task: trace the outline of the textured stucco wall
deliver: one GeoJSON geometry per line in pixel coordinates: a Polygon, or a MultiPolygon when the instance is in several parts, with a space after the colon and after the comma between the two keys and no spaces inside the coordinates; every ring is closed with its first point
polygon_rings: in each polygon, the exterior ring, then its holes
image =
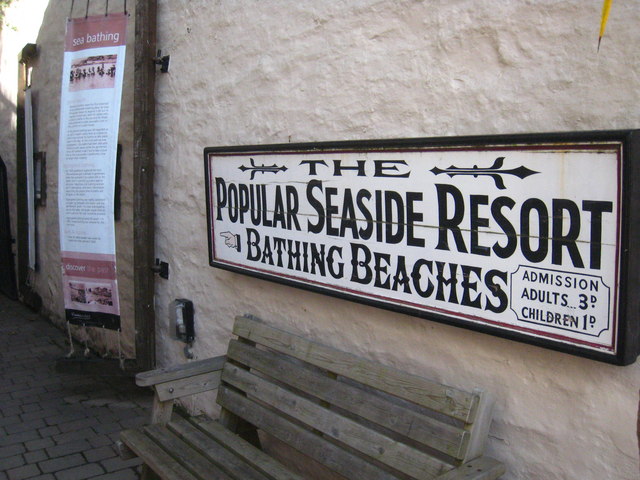
{"type": "MultiPolygon", "coordinates": [[[[249,312],[269,322],[327,343],[461,388],[484,387],[498,399],[487,453],[507,463],[507,479],[637,479],[639,463],[635,430],[640,382],[640,363],[617,367],[226,272],[208,267],[202,151],[205,146],[336,140],[631,128],[640,128],[638,62],[640,3],[615,2],[599,55],[596,50],[601,1],[388,0],[266,1],[159,0],[158,47],[171,56],[170,72],[157,78],[156,256],[170,263],[170,279],[156,282],[157,346],[160,365],[185,361],[180,343],[170,339],[168,306],[172,299],[186,297],[195,301],[197,339],[193,350],[197,358],[224,353],[234,315],[249,312]]],[[[37,95],[38,149],[48,151],[48,205],[38,212],[43,267],[33,282],[53,318],[62,316],[58,255],[57,192],[57,138],[62,41],[69,2],[51,2],[36,40],[42,47],[33,81],[37,95]]],[[[126,341],[131,352],[133,339],[132,274],[132,49],[128,51],[120,140],[123,144],[123,218],[117,225],[119,279],[126,341]]],[[[2,99],[15,99],[14,72],[5,80],[6,62],[14,62],[23,40],[10,48],[2,31],[2,99]]],[[[11,134],[1,132],[2,156],[15,157],[11,134]]],[[[211,396],[203,396],[188,406],[211,410],[211,396]]],[[[90,2],[97,13],[104,10],[103,2],[90,2]]],[[[28,6],[31,0],[20,0],[17,6],[28,6]]],[[[3,102],[2,123],[7,122],[3,102]]]]}
{"type": "MultiPolygon", "coordinates": [[[[249,312],[283,328],[462,388],[483,387],[495,394],[497,401],[488,452],[508,465],[507,479],[635,479],[638,475],[638,448],[635,429],[640,381],[640,364],[617,367],[294,289],[208,267],[202,153],[205,146],[335,140],[630,128],[639,128],[638,30],[640,6],[637,2],[615,2],[600,53],[595,53],[602,2],[457,0],[413,1],[243,1],[159,1],[159,48],[171,55],[170,73],[158,77],[156,197],[157,201],[157,256],[171,263],[171,279],[157,281],[158,358],[162,364],[184,361],[181,344],[169,339],[168,304],[174,298],[187,297],[195,301],[197,338],[194,349],[197,359],[224,352],[234,315],[249,312]]],[[[209,409],[206,398],[192,405],[209,409]]]]}
{"type": "MultiPolygon", "coordinates": [[[[15,176],[16,154],[15,109],[17,82],[18,53],[26,43],[37,43],[39,57],[33,62],[32,81],[35,151],[45,151],[47,156],[47,206],[36,208],[36,225],[38,269],[30,278],[31,285],[43,300],[42,312],[59,325],[64,327],[64,311],[60,262],[58,203],[58,152],[60,91],[66,19],[70,12],[71,2],[35,0],[18,0],[7,12],[6,22],[12,26],[3,28],[0,58],[2,62],[2,112],[0,117],[5,127],[0,135],[3,156],[10,172],[10,201],[12,208],[12,235],[16,237],[15,176]]],[[[133,166],[133,56],[134,24],[132,15],[128,28],[128,48],[123,93],[119,141],[123,146],[121,185],[121,219],[116,225],[117,264],[122,324],[121,345],[116,332],[93,328],[71,327],[75,338],[83,341],[100,352],[116,357],[120,347],[126,358],[134,358],[133,261],[132,186],[133,166]]],[[[88,14],[92,15],[105,14],[105,2],[91,2],[88,14]]],[[[73,16],[78,17],[86,13],[86,4],[76,3],[73,16]]],[[[122,4],[116,5],[112,2],[109,11],[122,11],[122,4]]]]}
{"type": "Polygon", "coordinates": [[[16,238],[16,200],[15,196],[16,168],[15,160],[16,154],[16,115],[18,64],[18,54],[26,44],[35,42],[47,2],[43,0],[23,0],[19,5],[15,4],[4,12],[4,18],[0,27],[0,154],[7,168],[8,182],[10,193],[9,198],[12,236],[16,238]]]}

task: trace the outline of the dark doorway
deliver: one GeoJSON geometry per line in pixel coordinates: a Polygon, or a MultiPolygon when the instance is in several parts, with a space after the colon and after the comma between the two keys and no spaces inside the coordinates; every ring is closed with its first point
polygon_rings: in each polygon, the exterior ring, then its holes
{"type": "Polygon", "coordinates": [[[17,295],[14,268],[14,260],[12,250],[12,242],[10,226],[10,217],[8,197],[8,182],[6,166],[0,157],[0,291],[10,298],[17,299],[17,295]]]}

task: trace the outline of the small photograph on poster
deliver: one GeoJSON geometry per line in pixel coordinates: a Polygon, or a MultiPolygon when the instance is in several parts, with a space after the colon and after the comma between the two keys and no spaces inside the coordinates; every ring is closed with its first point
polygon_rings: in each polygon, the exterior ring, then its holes
{"type": "Polygon", "coordinates": [[[72,92],[91,89],[114,88],[115,84],[117,55],[106,55],[92,56],[74,59],[69,74],[69,91],[72,92]]]}
{"type": "Polygon", "coordinates": [[[80,282],[70,282],[68,283],[70,294],[70,298],[72,302],[77,303],[86,304],[87,302],[86,288],[84,283],[80,282]]]}
{"type": "Polygon", "coordinates": [[[93,283],[85,283],[86,304],[109,306],[113,306],[113,296],[111,284],[93,283]]]}

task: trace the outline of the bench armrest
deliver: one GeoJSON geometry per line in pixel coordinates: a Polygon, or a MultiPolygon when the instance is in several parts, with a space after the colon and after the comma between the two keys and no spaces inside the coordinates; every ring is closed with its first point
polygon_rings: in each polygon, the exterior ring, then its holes
{"type": "Polygon", "coordinates": [[[165,424],[170,420],[173,407],[173,400],[182,397],[213,390],[218,388],[222,369],[226,360],[226,356],[219,356],[200,361],[143,372],[136,375],[136,385],[143,387],[153,387],[155,392],[154,401],[152,410],[151,423],[165,424]]]}
{"type": "Polygon", "coordinates": [[[179,380],[201,374],[221,370],[227,356],[222,355],[194,362],[166,367],[139,373],[136,376],[136,384],[141,387],[154,386],[158,384],[179,380]]]}

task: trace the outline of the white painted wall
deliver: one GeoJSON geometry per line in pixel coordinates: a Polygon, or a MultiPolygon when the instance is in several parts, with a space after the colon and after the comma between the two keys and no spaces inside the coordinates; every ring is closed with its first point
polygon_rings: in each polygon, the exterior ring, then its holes
{"type": "MultiPolygon", "coordinates": [[[[170,72],[157,78],[156,254],[170,263],[170,279],[156,282],[157,346],[160,365],[185,361],[180,343],[170,339],[168,307],[173,298],[187,297],[195,302],[197,339],[193,350],[198,359],[224,353],[235,314],[250,313],[282,328],[467,390],[479,385],[495,394],[497,402],[487,453],[507,464],[507,479],[638,479],[639,463],[636,433],[640,363],[618,367],[336,299],[208,267],[202,149],[207,146],[360,139],[640,128],[638,58],[640,3],[615,1],[600,53],[596,52],[601,0],[509,0],[398,0],[256,1],[159,0],[158,47],[171,56],[170,72]]],[[[48,153],[50,202],[41,217],[40,232],[52,246],[45,249],[44,268],[34,282],[54,319],[63,316],[57,252],[57,119],[62,37],[69,3],[51,2],[38,38],[44,52],[33,81],[41,90],[40,141],[48,153]]],[[[121,139],[125,145],[123,219],[117,226],[120,282],[125,324],[132,339],[132,188],[131,102],[132,75],[126,75],[121,139]]],[[[14,59],[2,43],[2,88],[5,92],[5,58],[14,59]]],[[[188,406],[211,410],[210,397],[203,397],[188,406]]],[[[91,2],[96,11],[104,8],[102,2],[91,2]]],[[[132,72],[132,49],[126,67],[132,72]]],[[[3,149],[9,142],[1,132],[3,149]]]]}
{"type": "MultiPolygon", "coordinates": [[[[171,279],[157,282],[158,356],[162,364],[184,361],[181,343],[169,340],[168,305],[173,298],[186,297],[195,301],[197,338],[194,349],[198,358],[224,353],[234,315],[249,312],[269,322],[347,350],[463,388],[482,386],[496,395],[497,402],[488,453],[508,464],[507,479],[637,479],[639,472],[636,430],[640,365],[617,367],[307,292],[208,267],[202,153],[206,146],[359,139],[635,128],[640,127],[638,64],[640,3],[615,1],[600,53],[596,51],[602,1],[496,1],[491,0],[377,1],[166,1],[159,1],[159,48],[171,55],[170,72],[157,78],[157,255],[171,263],[171,279]]],[[[194,406],[205,408],[205,399],[194,406]]]]}

